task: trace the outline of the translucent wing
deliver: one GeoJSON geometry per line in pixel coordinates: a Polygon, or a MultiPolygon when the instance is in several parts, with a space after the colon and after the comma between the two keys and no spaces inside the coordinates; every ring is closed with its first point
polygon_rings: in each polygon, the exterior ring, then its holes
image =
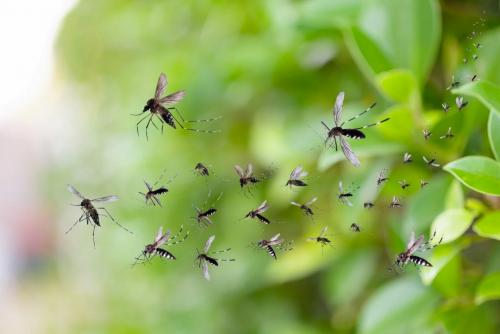
{"type": "Polygon", "coordinates": [[[166,88],[167,84],[167,79],[165,74],[163,73],[161,73],[159,78],[157,84],[155,92],[155,99],[159,100],[161,96],[164,92],[166,88]]]}
{"type": "Polygon", "coordinates": [[[160,103],[165,104],[169,104],[171,105],[176,103],[182,100],[185,95],[185,91],[178,91],[164,97],[159,100],[160,103]]]}
{"type": "Polygon", "coordinates": [[[110,196],[101,197],[99,198],[93,199],[90,201],[97,202],[110,202],[117,201],[119,199],[118,196],[114,195],[110,195],[110,196]]]}
{"type": "Polygon", "coordinates": [[[299,178],[302,172],[302,166],[298,166],[291,172],[290,177],[290,179],[293,180],[299,178]]]}
{"type": "Polygon", "coordinates": [[[321,231],[319,236],[322,237],[324,236],[328,229],[328,226],[325,226],[321,231]]]}
{"type": "Polygon", "coordinates": [[[151,186],[150,186],[148,182],[144,181],[145,184],[148,189],[148,191],[152,191],[153,190],[151,186]]]}
{"type": "Polygon", "coordinates": [[[410,239],[407,245],[407,249],[409,249],[415,241],[415,233],[413,230],[410,237],[410,239]]]}
{"type": "Polygon", "coordinates": [[[345,204],[351,207],[353,206],[352,202],[346,197],[343,198],[345,204]]]}
{"type": "Polygon", "coordinates": [[[360,163],[358,159],[352,150],[350,146],[346,141],[343,136],[339,136],[340,144],[340,145],[345,156],[355,167],[359,167],[360,165],[360,163]]]}
{"type": "Polygon", "coordinates": [[[245,176],[245,174],[243,170],[239,165],[235,165],[234,168],[236,172],[240,178],[244,178],[245,176]]]}
{"type": "Polygon", "coordinates": [[[155,242],[158,242],[161,238],[163,235],[163,226],[160,226],[160,227],[157,233],[155,240],[155,242]]]}
{"type": "Polygon", "coordinates": [[[207,253],[213,242],[215,238],[215,235],[213,235],[209,237],[205,245],[204,252],[207,253]]]}
{"type": "Polygon", "coordinates": [[[418,239],[411,245],[410,246],[406,251],[407,255],[411,255],[412,254],[420,247],[424,240],[424,236],[422,235],[420,235],[418,239]]]}
{"type": "Polygon", "coordinates": [[[206,280],[210,280],[210,276],[207,262],[205,261],[203,261],[202,264],[202,269],[203,275],[206,280]]]}
{"type": "Polygon", "coordinates": [[[248,178],[252,176],[253,172],[253,166],[250,162],[247,167],[245,176],[248,178]]]}
{"type": "Polygon", "coordinates": [[[336,126],[339,126],[342,122],[342,109],[344,98],[344,92],[340,92],[337,96],[334,108],[334,121],[336,126]]]}
{"type": "Polygon", "coordinates": [[[168,241],[169,238],[171,233],[170,230],[166,230],[168,231],[163,235],[161,235],[159,239],[155,241],[156,247],[157,247],[163,244],[168,241]]]}
{"type": "Polygon", "coordinates": [[[343,190],[342,181],[339,181],[338,185],[339,193],[342,194],[343,192],[343,190]]]}
{"type": "Polygon", "coordinates": [[[317,197],[313,197],[313,198],[305,204],[308,206],[312,204],[317,200],[317,197]]]}
{"type": "Polygon", "coordinates": [[[82,199],[85,199],[83,195],[71,185],[68,184],[67,187],[68,191],[72,193],[82,199]]]}
{"type": "Polygon", "coordinates": [[[425,156],[421,157],[423,158],[424,162],[426,162],[428,165],[429,161],[425,156]]]}
{"type": "Polygon", "coordinates": [[[278,240],[278,239],[280,235],[280,233],[279,233],[275,235],[268,241],[274,241],[278,240]]]}
{"type": "Polygon", "coordinates": [[[302,207],[300,206],[302,205],[296,202],[292,201],[293,202],[289,202],[293,205],[298,207],[302,207]]]}
{"type": "Polygon", "coordinates": [[[266,211],[269,207],[267,204],[267,200],[263,201],[265,202],[262,202],[260,206],[255,210],[257,214],[258,213],[261,213],[266,211]]]}

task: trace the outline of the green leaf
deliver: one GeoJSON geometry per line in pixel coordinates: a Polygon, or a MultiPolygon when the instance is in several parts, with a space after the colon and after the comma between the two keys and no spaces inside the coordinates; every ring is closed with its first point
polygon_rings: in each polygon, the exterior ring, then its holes
{"type": "Polygon", "coordinates": [[[490,113],[488,123],[488,136],[490,143],[491,149],[497,161],[500,160],[500,113],[492,111],[490,113]]]}
{"type": "Polygon", "coordinates": [[[500,211],[497,211],[486,214],[478,220],[476,224],[474,225],[473,230],[479,235],[483,237],[492,238],[500,241],[500,211]]]}
{"type": "Polygon", "coordinates": [[[496,272],[486,276],[480,283],[477,289],[475,298],[476,304],[480,304],[486,301],[500,299],[500,272],[496,272]]]}
{"type": "Polygon", "coordinates": [[[343,28],[353,25],[356,21],[363,6],[364,0],[338,0],[334,1],[326,0],[304,1],[297,12],[300,16],[298,24],[310,27],[321,28],[326,28],[330,27],[343,28]]]}
{"type": "Polygon", "coordinates": [[[442,237],[442,243],[448,243],[457,239],[469,228],[472,223],[474,218],[474,214],[462,208],[457,209],[449,209],[443,212],[436,218],[432,224],[431,229],[431,234],[436,233],[436,236],[440,238],[442,237]]]}
{"type": "Polygon", "coordinates": [[[455,89],[452,92],[455,94],[460,94],[475,97],[484,105],[489,109],[496,112],[497,114],[500,113],[500,87],[490,82],[483,80],[479,80],[481,81],[472,82],[455,89]]]}
{"type": "Polygon", "coordinates": [[[455,181],[453,181],[446,195],[445,204],[445,208],[448,209],[459,208],[463,208],[464,206],[464,196],[462,188],[459,182],[455,181]]]}
{"type": "Polygon", "coordinates": [[[394,69],[396,70],[387,71],[381,73],[375,78],[381,92],[394,101],[403,103],[407,103],[416,98],[418,98],[419,94],[418,84],[415,77],[411,71],[404,69],[394,69]]]}
{"type": "Polygon", "coordinates": [[[500,163],[492,159],[479,156],[469,156],[451,162],[444,166],[444,170],[448,171],[466,186],[478,192],[499,196],[500,194],[500,163]]]}
{"type": "Polygon", "coordinates": [[[381,287],[369,298],[364,307],[359,318],[358,329],[358,333],[362,334],[381,333],[387,334],[398,333],[408,333],[427,332],[426,323],[431,316],[437,297],[432,291],[426,288],[418,281],[410,277],[406,277],[400,279],[394,280],[381,287]]]}
{"type": "Polygon", "coordinates": [[[399,1],[387,0],[376,0],[365,3],[358,20],[358,25],[346,33],[346,42],[355,60],[363,71],[372,79],[374,75],[393,69],[399,68],[406,69],[413,73],[419,84],[423,83],[428,73],[437,53],[441,31],[440,11],[438,2],[434,0],[403,0],[399,1]]]}

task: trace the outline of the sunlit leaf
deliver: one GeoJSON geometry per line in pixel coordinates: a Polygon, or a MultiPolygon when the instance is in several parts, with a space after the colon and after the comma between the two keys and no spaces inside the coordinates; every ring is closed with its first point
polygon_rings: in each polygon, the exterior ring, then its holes
{"type": "Polygon", "coordinates": [[[404,102],[408,103],[411,99],[419,98],[419,93],[418,84],[413,73],[408,70],[402,69],[396,69],[378,74],[376,80],[381,91],[388,97],[394,101],[399,102],[404,102]]]}
{"type": "Polygon", "coordinates": [[[440,245],[435,248],[430,256],[426,258],[433,266],[431,267],[425,268],[420,271],[420,275],[424,284],[428,285],[433,282],[433,281],[442,269],[464,248],[469,244],[469,240],[464,240],[457,243],[448,244],[444,245],[440,245]]]}
{"type": "Polygon", "coordinates": [[[323,28],[330,27],[342,28],[351,26],[355,23],[362,8],[364,0],[339,0],[335,1],[323,0],[318,0],[314,1],[308,1],[304,2],[298,11],[300,15],[299,23],[308,27],[319,27],[323,28]]]}
{"type": "Polygon", "coordinates": [[[448,209],[459,208],[463,208],[464,206],[464,196],[462,188],[459,182],[455,181],[450,185],[447,195],[446,193],[445,208],[448,209]]]}
{"type": "Polygon", "coordinates": [[[500,211],[488,213],[481,217],[473,227],[473,230],[479,235],[484,237],[491,238],[498,240],[500,240],[500,211]]]}
{"type": "Polygon", "coordinates": [[[488,125],[488,135],[490,143],[491,149],[497,161],[500,160],[500,113],[491,111],[489,116],[488,125]]]}
{"type": "Polygon", "coordinates": [[[478,156],[468,156],[449,163],[442,168],[452,174],[461,182],[468,187],[478,192],[494,195],[500,195],[500,163],[489,158],[478,156]]]}
{"type": "Polygon", "coordinates": [[[461,236],[469,227],[472,223],[474,218],[474,214],[473,213],[462,208],[457,209],[449,209],[441,213],[434,221],[431,227],[431,233],[435,232],[437,237],[442,238],[442,243],[448,243],[455,240],[461,236]]]}
{"type": "Polygon", "coordinates": [[[497,272],[490,274],[483,278],[478,287],[476,293],[476,304],[480,304],[486,301],[500,299],[500,272],[497,272]]]}

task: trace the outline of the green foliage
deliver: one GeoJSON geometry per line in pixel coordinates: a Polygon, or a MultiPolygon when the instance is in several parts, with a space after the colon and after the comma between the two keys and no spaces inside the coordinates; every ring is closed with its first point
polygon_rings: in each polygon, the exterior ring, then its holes
{"type": "Polygon", "coordinates": [[[480,282],[476,292],[476,298],[475,298],[477,305],[487,301],[491,300],[500,299],[500,272],[496,272],[486,275],[480,282]]]}
{"type": "Polygon", "coordinates": [[[478,221],[474,226],[474,231],[479,235],[483,237],[492,238],[500,241],[500,212],[494,212],[488,213],[481,217],[478,221]]]}
{"type": "Polygon", "coordinates": [[[474,190],[482,193],[500,196],[500,163],[489,158],[477,156],[468,156],[449,163],[443,169],[449,172],[465,185],[474,190]]]}

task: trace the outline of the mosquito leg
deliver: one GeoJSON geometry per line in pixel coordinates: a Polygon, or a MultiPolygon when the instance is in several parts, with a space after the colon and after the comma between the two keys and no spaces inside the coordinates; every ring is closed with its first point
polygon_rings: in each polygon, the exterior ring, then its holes
{"type": "Polygon", "coordinates": [[[175,107],[172,107],[168,109],[171,110],[175,110],[178,115],[183,123],[193,123],[204,122],[208,122],[218,120],[222,118],[221,116],[220,116],[213,118],[197,120],[185,120],[179,110],[175,107]]]}
{"type": "Polygon", "coordinates": [[[184,127],[181,122],[180,122],[172,115],[172,117],[175,121],[180,127],[181,129],[190,131],[206,133],[219,133],[222,131],[218,130],[210,130],[196,129],[184,127]]]}
{"type": "Polygon", "coordinates": [[[104,210],[111,220],[116,224],[131,234],[133,234],[133,232],[132,232],[126,228],[122,225],[117,222],[111,215],[108,210],[104,207],[101,207],[97,209],[101,209],[104,210]]]}
{"type": "Polygon", "coordinates": [[[334,136],[335,150],[336,152],[338,150],[337,141],[336,142],[336,137],[334,136]]]}
{"type": "Polygon", "coordinates": [[[136,128],[137,134],[139,137],[139,124],[150,115],[147,115],[140,120],[139,121],[136,125],[136,128]]]}
{"type": "Polygon", "coordinates": [[[75,226],[84,219],[85,215],[85,213],[83,213],[79,218],[65,233],[66,234],[68,234],[74,227],[75,226]]]}
{"type": "Polygon", "coordinates": [[[358,130],[374,126],[378,125],[385,122],[389,120],[391,118],[386,118],[382,120],[377,122],[366,125],[361,127],[356,128],[354,129],[358,130]]]}
{"type": "Polygon", "coordinates": [[[147,123],[145,131],[146,133],[146,138],[148,141],[148,128],[152,120],[153,116],[151,115],[147,123]]]}
{"type": "Polygon", "coordinates": [[[162,118],[158,115],[156,113],[156,117],[159,119],[161,126],[161,132],[163,135],[164,122],[162,118]]]}
{"type": "Polygon", "coordinates": [[[94,223],[93,228],[92,236],[94,249],[96,249],[95,242],[95,229],[96,225],[94,223]]]}
{"type": "Polygon", "coordinates": [[[346,121],[345,121],[339,126],[341,127],[346,123],[347,123],[354,120],[358,118],[364,114],[368,112],[375,107],[376,103],[373,103],[372,105],[357,115],[354,116],[346,121]]]}

